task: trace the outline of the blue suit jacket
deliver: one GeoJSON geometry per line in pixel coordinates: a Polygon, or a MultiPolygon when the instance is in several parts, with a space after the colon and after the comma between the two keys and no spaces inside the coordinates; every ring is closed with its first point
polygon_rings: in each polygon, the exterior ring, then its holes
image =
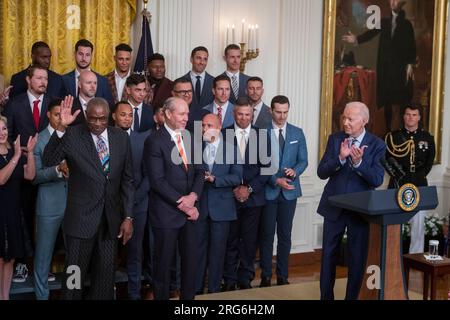
{"type": "Polygon", "coordinates": [[[135,214],[143,212],[147,212],[149,204],[148,201],[148,195],[150,187],[148,176],[146,169],[143,163],[143,156],[144,144],[147,138],[152,132],[151,130],[146,131],[142,132],[136,132],[132,130],[130,134],[130,140],[131,150],[133,161],[133,172],[135,192],[134,197],[134,206],[133,210],[135,214]]]}
{"type": "Polygon", "coordinates": [[[382,140],[366,131],[366,133],[360,146],[366,145],[361,165],[357,168],[353,168],[350,164],[348,158],[344,165],[341,164],[339,158],[340,146],[344,139],[349,136],[343,132],[340,132],[330,135],[324,155],[319,164],[317,172],[320,179],[330,179],[324,188],[317,212],[324,217],[333,221],[337,221],[343,209],[332,206],[328,201],[328,197],[335,195],[364,191],[374,189],[382,184],[384,176],[384,169],[380,163],[380,159],[384,158],[386,148],[385,144],[382,140]]]}
{"type": "Polygon", "coordinates": [[[26,92],[19,95],[7,104],[5,110],[5,114],[8,119],[8,132],[10,141],[14,141],[20,133],[21,146],[26,146],[29,137],[47,128],[48,124],[48,118],[46,114],[47,112],[50,99],[46,94],[44,96],[40,113],[40,119],[38,129],[36,128],[33,117],[32,108],[31,108],[27,93],[26,92]]]}
{"type": "Polygon", "coordinates": [[[302,194],[299,177],[305,170],[308,164],[307,146],[303,130],[288,123],[286,127],[285,140],[283,152],[280,160],[279,147],[279,143],[275,135],[272,124],[271,123],[270,128],[273,162],[280,163],[278,172],[270,178],[265,190],[266,200],[276,200],[281,191],[287,200],[293,200],[301,196],[302,194]],[[280,186],[276,185],[276,179],[284,177],[284,168],[288,168],[292,169],[296,172],[296,176],[292,184],[296,188],[293,190],[282,189],[280,186]]]}
{"type": "MultiPolygon", "coordinates": [[[[188,165],[188,170],[186,171],[180,157],[176,159],[180,163],[174,163],[172,156],[176,156],[176,145],[166,128],[162,127],[147,138],[144,147],[143,160],[149,175],[151,188],[149,201],[152,205],[150,212],[150,222],[152,227],[161,228],[180,228],[187,222],[187,215],[177,208],[178,204],[177,202],[181,197],[195,192],[200,199],[204,181],[204,171],[200,166],[188,165]]],[[[189,161],[192,143],[187,139],[183,140],[186,150],[186,155],[189,161]]]]}
{"type": "Polygon", "coordinates": [[[34,152],[36,167],[36,175],[33,184],[38,185],[38,191],[36,207],[36,214],[43,216],[55,216],[53,215],[63,216],[66,208],[67,192],[67,181],[63,178],[58,177],[56,170],[56,166],[44,167],[43,162],[43,154],[45,147],[50,139],[50,133],[47,128],[40,132],[34,152]]]}
{"type": "MultiPolygon", "coordinates": [[[[48,71],[48,80],[47,93],[50,97],[57,98],[63,98],[66,94],[66,90],[61,75],[54,72],[50,70],[46,70],[48,71]]],[[[27,68],[15,74],[11,77],[11,81],[10,83],[13,87],[10,92],[10,97],[11,99],[22,93],[26,92],[28,88],[28,85],[26,81],[26,77],[28,68],[27,68]]]]}
{"type": "MultiPolygon", "coordinates": [[[[234,123],[234,117],[233,115],[234,105],[230,102],[229,101],[225,116],[223,117],[222,128],[226,128],[232,126],[234,123]]],[[[203,110],[205,110],[210,113],[214,113],[214,102],[204,107],[203,110]]]]}
{"type": "MultiPolygon", "coordinates": [[[[217,150],[215,163],[213,165],[211,174],[215,177],[215,181],[213,183],[205,182],[204,187],[200,201],[200,219],[205,219],[209,216],[214,221],[231,221],[237,219],[236,208],[233,191],[233,188],[241,184],[243,171],[242,165],[233,162],[232,164],[227,164],[226,157],[226,150],[232,150],[235,155],[236,153],[235,148],[232,143],[227,146],[221,139],[217,150]]],[[[202,166],[204,171],[209,171],[209,166],[204,162],[202,166]]]]}
{"type": "MultiPolygon", "coordinates": [[[[241,72],[239,72],[239,88],[238,93],[239,91],[239,97],[247,97],[246,90],[247,85],[247,81],[251,77],[241,72]]],[[[231,103],[235,104],[238,97],[235,97],[232,89],[231,88],[230,97],[229,99],[231,103]]],[[[226,72],[225,71],[222,75],[228,76],[226,72]]]]}
{"type": "MultiPolygon", "coordinates": [[[[115,102],[114,101],[107,79],[94,71],[97,77],[97,90],[95,96],[103,98],[111,105],[115,102]]],[[[75,74],[75,70],[70,72],[63,75],[62,76],[66,90],[66,92],[76,98],[76,87],[75,74]]]]}
{"type": "MultiPolygon", "coordinates": [[[[271,166],[270,158],[271,154],[271,142],[269,136],[262,134],[259,128],[251,127],[251,133],[247,144],[246,153],[243,165],[243,178],[241,184],[247,186],[251,186],[253,191],[247,201],[243,203],[238,203],[238,208],[245,207],[253,207],[262,206],[266,204],[265,195],[265,186],[272,174],[265,174],[271,166]],[[267,161],[262,158],[267,157],[267,161]]],[[[224,129],[222,133],[225,140],[230,138],[227,133],[228,129],[234,131],[234,125],[224,129]]],[[[233,138],[235,149],[239,155],[235,156],[240,158],[240,152],[238,148],[238,143],[234,133],[233,138]]]]}

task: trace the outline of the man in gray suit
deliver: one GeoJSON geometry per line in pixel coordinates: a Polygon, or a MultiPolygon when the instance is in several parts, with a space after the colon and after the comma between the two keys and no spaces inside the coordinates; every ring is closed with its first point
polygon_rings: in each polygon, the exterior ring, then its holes
{"type": "MultiPolygon", "coordinates": [[[[224,59],[226,63],[228,69],[222,74],[230,78],[231,86],[230,102],[234,104],[238,98],[246,95],[245,91],[247,83],[247,81],[250,77],[244,73],[240,72],[241,57],[241,53],[240,46],[235,44],[231,44],[226,47],[224,54],[224,59]]],[[[224,128],[227,126],[223,126],[224,128]]]]}
{"type": "Polygon", "coordinates": [[[32,184],[38,185],[38,191],[36,207],[36,248],[34,260],[34,281],[36,300],[48,300],[49,294],[49,289],[48,284],[51,261],[57,235],[63,219],[66,205],[67,193],[67,180],[69,172],[65,161],[50,167],[44,167],[42,159],[44,150],[51,136],[58,126],[60,122],[60,109],[61,99],[50,101],[46,115],[49,120],[49,126],[39,133],[37,144],[34,152],[36,167],[36,176],[32,184]]]}
{"type": "MultiPolygon", "coordinates": [[[[135,192],[133,212],[134,216],[134,233],[127,246],[127,264],[128,286],[128,298],[132,300],[141,300],[141,281],[143,252],[143,245],[145,229],[148,224],[148,209],[149,203],[148,194],[150,190],[149,180],[143,165],[143,150],[145,141],[151,133],[151,130],[141,132],[131,129],[133,121],[133,110],[131,105],[127,102],[118,102],[115,106],[112,116],[115,126],[127,132],[130,137],[131,148],[133,161],[133,171],[135,192]]],[[[150,262],[150,270],[152,258],[150,252],[147,252],[150,262]]],[[[152,250],[150,245],[149,251],[152,250]]]]}
{"type": "Polygon", "coordinates": [[[214,101],[208,105],[203,108],[203,113],[200,118],[202,120],[203,115],[209,112],[217,115],[221,121],[222,128],[226,128],[234,124],[234,118],[233,114],[234,106],[229,100],[230,99],[231,85],[230,79],[225,75],[219,75],[214,79],[213,84],[213,89],[214,101]]]}
{"type": "Polygon", "coordinates": [[[266,129],[271,123],[272,118],[272,114],[270,108],[262,101],[262,97],[264,93],[263,82],[262,78],[256,77],[252,77],[248,79],[247,84],[246,93],[252,108],[254,110],[252,123],[256,128],[266,129]]]}
{"type": "Polygon", "coordinates": [[[62,295],[63,299],[73,299],[80,300],[83,296],[83,287],[89,265],[91,265],[91,282],[90,299],[114,299],[115,262],[118,237],[125,245],[131,237],[133,230],[133,214],[134,194],[132,160],[129,137],[123,130],[108,126],[109,109],[107,101],[101,98],[93,98],[87,105],[87,123],[69,127],[80,111],[71,114],[72,97],[68,96],[61,105],[61,123],[51,137],[44,151],[44,166],[55,166],[65,158],[71,173],[68,182],[68,196],[63,225],[66,249],[65,276],[62,295]]]}

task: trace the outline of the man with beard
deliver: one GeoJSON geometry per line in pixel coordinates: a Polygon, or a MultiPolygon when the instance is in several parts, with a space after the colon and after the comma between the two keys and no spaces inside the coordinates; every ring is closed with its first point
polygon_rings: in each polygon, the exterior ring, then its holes
{"type": "MultiPolygon", "coordinates": [[[[29,138],[47,128],[48,122],[47,111],[51,99],[46,93],[48,82],[48,72],[46,68],[39,66],[32,66],[28,68],[26,80],[28,85],[28,90],[17,96],[6,105],[5,114],[8,119],[8,130],[10,141],[14,141],[20,134],[20,145],[26,146],[29,138]]],[[[21,200],[25,223],[24,230],[26,237],[26,249],[27,257],[33,256],[32,239],[30,239],[34,234],[33,218],[35,214],[35,205],[37,193],[37,187],[24,179],[21,190],[21,200]]],[[[24,261],[18,261],[13,277],[13,282],[26,282],[28,271],[24,261]]]]}
{"type": "Polygon", "coordinates": [[[163,105],[167,98],[172,96],[171,92],[173,88],[173,82],[165,77],[166,68],[165,67],[165,61],[164,56],[158,53],[156,53],[149,57],[147,62],[148,78],[151,88],[153,92],[153,96],[152,105],[157,106],[163,105]]]}
{"type": "MultiPolygon", "coordinates": [[[[77,97],[79,92],[78,90],[79,86],[78,84],[81,71],[86,70],[91,70],[90,66],[91,64],[92,56],[94,48],[93,44],[89,41],[85,39],[80,39],[75,45],[75,53],[76,69],[62,76],[67,93],[73,96],[73,97],[77,97]]],[[[113,98],[106,78],[94,72],[97,77],[97,91],[96,96],[104,98],[111,106],[113,103],[113,98]]]]}
{"type": "Polygon", "coordinates": [[[80,74],[78,84],[78,97],[75,98],[72,108],[72,112],[73,114],[76,110],[80,110],[76,119],[72,125],[77,125],[86,122],[86,114],[87,106],[88,102],[96,96],[97,88],[97,77],[95,73],[91,71],[87,70],[83,70],[80,74]]]}

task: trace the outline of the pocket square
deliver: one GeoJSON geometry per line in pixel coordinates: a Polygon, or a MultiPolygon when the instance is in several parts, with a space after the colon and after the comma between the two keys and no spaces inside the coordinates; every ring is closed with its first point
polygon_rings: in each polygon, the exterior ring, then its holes
{"type": "Polygon", "coordinates": [[[298,143],[298,140],[294,140],[296,141],[291,141],[290,144],[293,144],[298,143]]]}

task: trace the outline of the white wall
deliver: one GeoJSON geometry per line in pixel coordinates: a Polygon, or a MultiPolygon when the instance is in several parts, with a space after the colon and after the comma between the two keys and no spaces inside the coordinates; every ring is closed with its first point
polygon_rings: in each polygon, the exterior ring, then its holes
{"type": "MultiPolygon", "coordinates": [[[[265,83],[265,102],[269,103],[271,98],[277,94],[287,95],[291,101],[290,122],[304,129],[308,147],[309,159],[309,166],[301,178],[303,197],[298,201],[293,230],[292,252],[306,252],[321,247],[322,220],[316,211],[325,182],[318,179],[316,173],[318,158],[320,112],[320,94],[323,2],[315,0],[151,0],[150,7],[153,17],[151,27],[154,49],[166,56],[167,76],[173,79],[187,72],[190,66],[189,59],[191,49],[198,45],[205,45],[210,50],[210,59],[207,71],[214,75],[221,73],[226,67],[222,59],[226,24],[235,24],[239,40],[242,17],[252,24],[258,23],[260,30],[260,56],[246,65],[246,74],[262,76],[265,83]]],[[[443,215],[449,212],[450,200],[443,200],[449,196],[450,182],[450,150],[449,145],[450,129],[447,125],[443,135],[442,164],[434,167],[430,176],[430,183],[438,186],[440,199],[439,214],[443,215]]],[[[445,102],[443,123],[450,123],[449,97],[445,97],[445,102]]],[[[134,38],[136,51],[140,36],[141,20],[135,22],[134,38]]],[[[445,90],[450,93],[450,81],[446,80],[445,90]]],[[[450,64],[446,62],[446,74],[450,74],[450,64]]]]}

